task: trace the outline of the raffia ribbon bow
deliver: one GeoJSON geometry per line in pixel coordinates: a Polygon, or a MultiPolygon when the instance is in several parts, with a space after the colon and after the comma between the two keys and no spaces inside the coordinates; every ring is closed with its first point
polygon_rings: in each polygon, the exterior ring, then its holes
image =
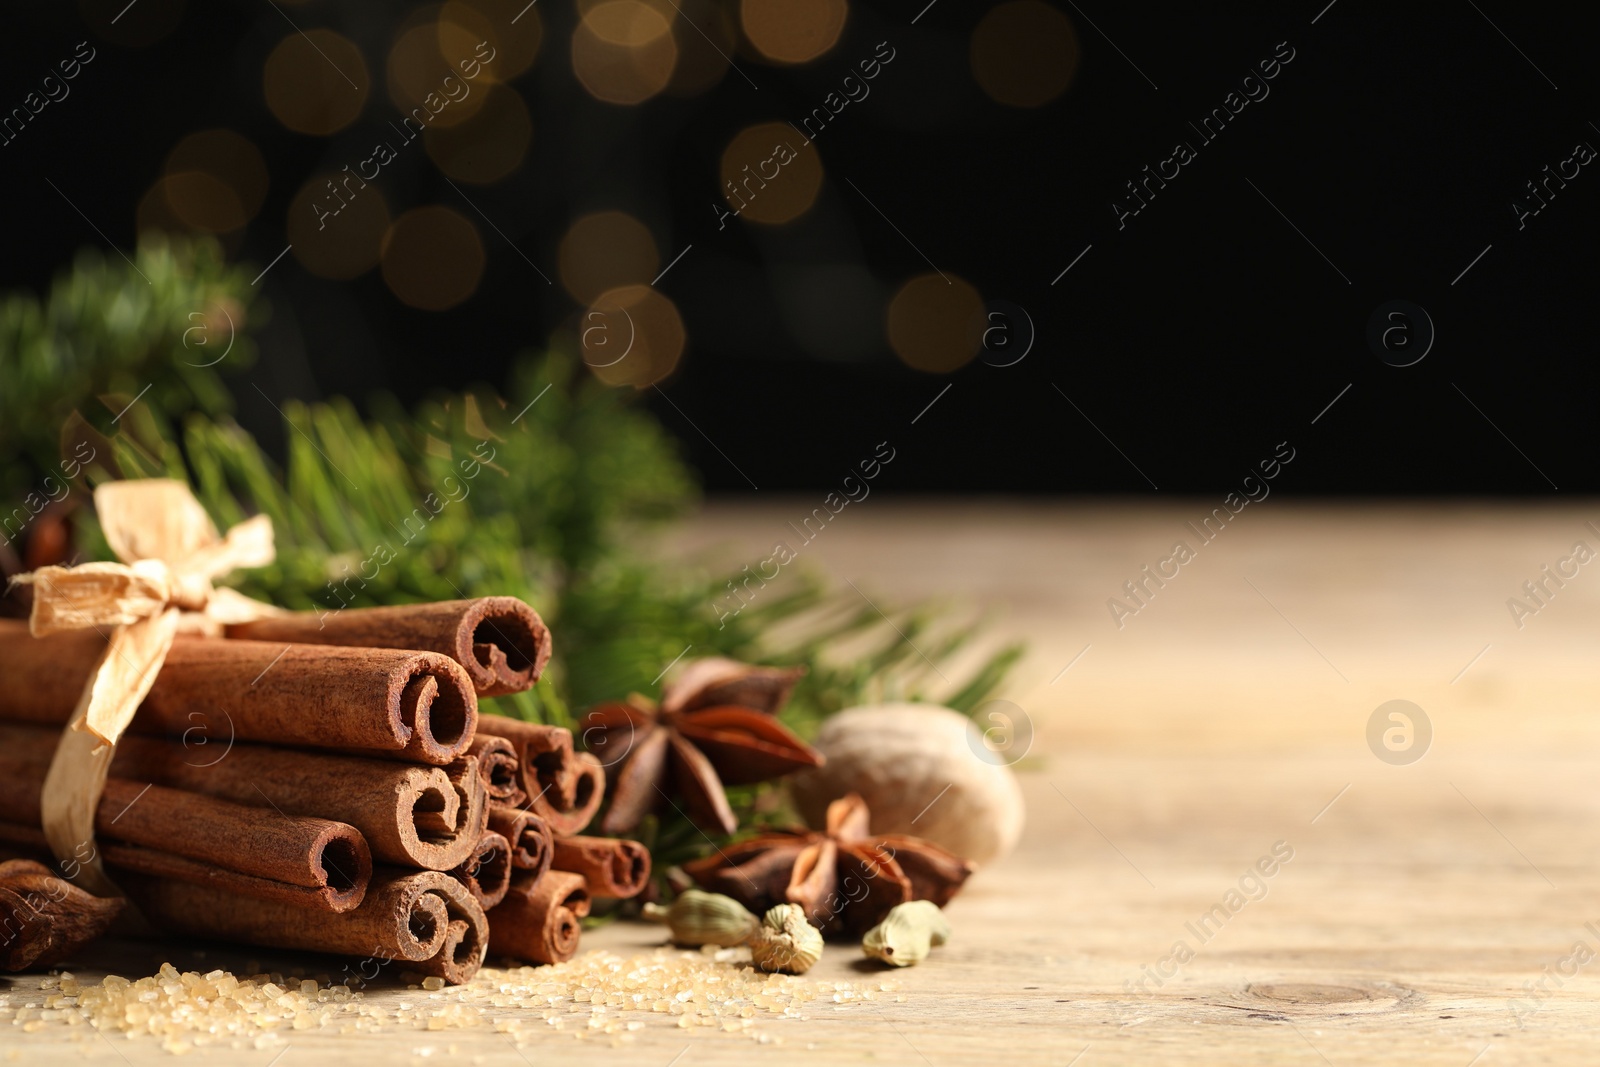
{"type": "Polygon", "coordinates": [[[106,541],[121,562],[43,567],[13,580],[35,587],[29,631],[36,637],[64,631],[94,628],[109,640],[57,746],[41,795],[43,831],[64,872],[74,872],[80,886],[105,896],[117,893],[99,861],[94,832],[95,815],[117,742],[155,680],[178,632],[219,634],[224,624],[251,621],[282,611],[211,582],[237,568],[265,566],[275,559],[272,524],[264,514],[241,522],[222,536],[184,482],[162,479],[110,482],[94,489],[95,506],[106,541]]]}

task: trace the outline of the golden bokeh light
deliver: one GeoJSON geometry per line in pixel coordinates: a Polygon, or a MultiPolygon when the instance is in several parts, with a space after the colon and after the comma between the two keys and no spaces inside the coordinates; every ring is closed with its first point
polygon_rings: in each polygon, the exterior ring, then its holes
{"type": "Polygon", "coordinates": [[[441,35],[438,23],[430,20],[412,26],[399,34],[388,55],[386,66],[386,84],[389,97],[397,109],[422,127],[445,127],[457,125],[470,119],[483,104],[490,81],[483,76],[500,58],[491,44],[482,51],[482,58],[472,53],[479,41],[468,44],[468,54],[453,64],[447,61],[441,49],[441,35]],[[466,68],[459,66],[460,60],[469,62],[466,68]]]}
{"type": "Polygon", "coordinates": [[[379,260],[383,239],[391,221],[387,205],[379,189],[346,172],[316,176],[299,189],[287,212],[286,235],[295,256],[309,272],[324,278],[343,280],[355,278],[373,267],[379,260]]]}
{"type": "Polygon", "coordinates": [[[653,6],[640,0],[605,0],[588,9],[572,36],[571,51],[573,73],[593,97],[610,104],[635,105],[656,95],[669,86],[679,57],[670,19],[653,6]]]}
{"type": "Polygon", "coordinates": [[[563,286],[574,299],[581,303],[592,303],[605,291],[654,279],[660,268],[659,252],[649,229],[633,216],[620,211],[602,211],[583,216],[573,223],[561,241],[558,254],[559,272],[563,286]]]}
{"type": "Polygon", "coordinates": [[[484,105],[467,121],[450,127],[430,128],[424,134],[426,150],[437,166],[452,179],[478,184],[489,184],[504,178],[520,166],[526,154],[532,135],[532,126],[526,107],[517,92],[501,86],[485,85],[475,90],[484,94],[484,105]]]}
{"type": "Polygon", "coordinates": [[[248,221],[244,207],[236,190],[213,175],[202,171],[184,171],[167,175],[163,188],[174,214],[192,229],[214,234],[230,232],[239,228],[248,221]]]}
{"type": "Polygon", "coordinates": [[[193,229],[211,233],[225,233],[244,227],[259,211],[269,184],[265,163],[259,151],[251,142],[229,129],[216,129],[196,132],[182,139],[166,157],[164,192],[176,216],[193,229]]]}
{"type": "Polygon", "coordinates": [[[486,254],[476,229],[470,221],[450,208],[434,205],[409,210],[393,223],[382,242],[382,275],[391,292],[406,305],[425,310],[442,311],[459,305],[474,293],[483,275],[486,254]]]}
{"type": "Polygon", "coordinates": [[[173,209],[167,193],[168,178],[163,177],[155,182],[143,195],[136,210],[136,230],[141,237],[147,233],[157,231],[174,234],[189,233],[193,228],[179,217],[173,209]]]}
{"type": "Polygon", "coordinates": [[[824,172],[814,144],[808,144],[789,124],[779,122],[754,125],[743,130],[729,143],[721,158],[722,193],[732,214],[746,220],[771,225],[782,225],[802,215],[812,207],[821,189],[824,172]]]}
{"type": "Polygon", "coordinates": [[[453,0],[442,6],[437,24],[439,50],[447,64],[462,72],[471,71],[474,60],[480,63],[477,81],[492,83],[507,82],[526,72],[535,62],[543,37],[543,26],[537,8],[522,0],[453,0]],[[479,47],[485,42],[492,51],[493,57],[487,64],[480,61],[479,47]]]}
{"type": "Polygon", "coordinates": [[[903,362],[915,369],[932,373],[949,373],[968,363],[981,348],[984,313],[983,300],[974,288],[959,277],[932,273],[917,276],[906,282],[891,299],[887,314],[887,333],[890,346],[903,362]]]}
{"type": "Polygon", "coordinates": [[[729,58],[738,46],[733,14],[711,0],[682,0],[683,17],[673,20],[673,32],[679,54],[678,62],[666,92],[675,97],[693,97],[708,91],[720,83],[729,70],[729,58]]]}
{"type": "Polygon", "coordinates": [[[776,63],[799,64],[815,60],[834,47],[840,36],[848,15],[848,0],[739,0],[740,19],[746,38],[763,57],[776,63]]]}
{"type": "Polygon", "coordinates": [[[681,317],[672,301],[646,284],[636,284],[609,289],[597,297],[579,321],[579,353],[598,379],[610,385],[643,388],[665,379],[675,368],[684,350],[686,337],[681,317]]]}
{"type": "Polygon", "coordinates": [[[1058,97],[1070,85],[1079,64],[1080,50],[1075,31],[1065,14],[1041,0],[1010,0],[991,9],[974,29],[970,49],[970,62],[974,77],[984,92],[998,103],[1021,108],[1038,107],[1058,97]]]}
{"type": "Polygon", "coordinates": [[[328,29],[314,29],[285,36],[267,58],[263,74],[263,89],[268,107],[283,126],[296,132],[320,136],[332,134],[354,122],[365,106],[370,86],[369,70],[358,48],[346,38],[328,29]]]}

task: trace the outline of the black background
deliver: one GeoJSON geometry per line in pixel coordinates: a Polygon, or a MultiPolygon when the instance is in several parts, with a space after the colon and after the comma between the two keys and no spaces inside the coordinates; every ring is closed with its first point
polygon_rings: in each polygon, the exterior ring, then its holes
{"type": "MultiPolygon", "coordinates": [[[[571,76],[564,46],[576,16],[558,0],[540,0],[545,37],[537,65],[518,81],[536,128],[530,157],[508,181],[468,193],[505,236],[552,277],[557,241],[576,214],[617,207],[648,221],[665,261],[693,244],[659,286],[680,308],[691,340],[678,372],[642,397],[677,436],[712,493],[826,489],[883,440],[898,450],[885,491],[1225,492],[1285,440],[1298,455],[1273,488],[1293,494],[1545,494],[1593,491],[1592,247],[1600,178],[1591,164],[1520,231],[1511,207],[1523,183],[1600,138],[1591,62],[1594,26],[1569,5],[1333,3],[1179,6],[1057,3],[1077,29],[1082,61],[1068,93],[1040,110],[1005,109],[979,91],[967,62],[968,38],[989,5],[939,0],[912,25],[926,1],[854,3],[842,41],[822,60],[799,70],[765,65],[741,50],[723,81],[706,95],[621,109],[590,100],[571,76]],[[886,348],[879,311],[854,327],[853,341],[826,357],[801,350],[780,292],[796,268],[843,263],[863,265],[877,286],[851,306],[877,307],[929,261],[1030,314],[1038,336],[1025,360],[1004,368],[977,360],[950,376],[911,371],[886,348]],[[744,124],[802,117],[883,39],[897,50],[867,101],[847,108],[816,140],[828,178],[817,207],[781,232],[715,224],[717,157],[744,124]],[[1123,230],[1110,207],[1145,164],[1154,165],[1283,41],[1294,61],[1123,230]],[[1425,307],[1438,333],[1428,357],[1410,368],[1383,364],[1364,339],[1372,310],[1398,298],[1425,307]]],[[[126,47],[98,32],[127,0],[57,6],[10,4],[0,54],[0,107],[10,109],[85,38],[99,57],[0,157],[7,222],[0,285],[43,288],[81,246],[106,243],[47,182],[48,178],[121,249],[133,246],[135,207],[179,137],[215,125],[242,131],[261,148],[273,181],[264,210],[229,246],[232,256],[264,267],[284,246],[284,209],[312,172],[359,157],[395,110],[381,89],[382,60],[404,6],[325,0],[279,9],[267,1],[189,3],[171,32],[147,47],[126,47]],[[278,126],[261,100],[260,63],[292,26],[330,26],[360,44],[376,82],[361,120],[334,138],[301,137],[278,126]]],[[[288,256],[263,282],[271,310],[257,365],[235,380],[241,420],[267,442],[282,440],[277,416],[248,383],[277,400],[392,391],[406,400],[478,381],[504,385],[512,359],[571,329],[578,308],[493,231],[479,226],[490,258],[477,295],[446,314],[402,307],[374,272],[347,284],[316,279],[288,256]]],[[[394,209],[437,201],[479,221],[420,152],[385,179],[394,209]]],[[[142,0],[123,16],[124,31],[167,17],[174,4],[142,0]]]]}

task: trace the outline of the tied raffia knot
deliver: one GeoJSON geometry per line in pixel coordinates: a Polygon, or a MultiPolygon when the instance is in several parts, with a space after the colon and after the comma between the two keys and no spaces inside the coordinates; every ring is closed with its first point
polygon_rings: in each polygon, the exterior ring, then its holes
{"type": "Polygon", "coordinates": [[[116,892],[100,864],[94,841],[94,818],[117,741],[152,685],[178,632],[219,635],[224,625],[254,621],[282,611],[212,582],[238,568],[265,566],[275,558],[271,519],[260,515],[235,525],[223,537],[185,484],[169,479],[110,482],[95,488],[95,506],[106,541],[121,562],[95,562],[72,567],[48,566],[13,579],[34,589],[29,631],[37,637],[70,630],[95,629],[107,638],[107,647],[84,689],[71,721],[63,731],[40,797],[45,837],[65,870],[77,868],[79,884],[104,896],[116,892]]]}

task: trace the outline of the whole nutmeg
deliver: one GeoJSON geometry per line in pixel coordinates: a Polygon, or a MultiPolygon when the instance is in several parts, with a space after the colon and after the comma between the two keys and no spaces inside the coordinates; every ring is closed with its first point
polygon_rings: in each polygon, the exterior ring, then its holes
{"type": "Polygon", "coordinates": [[[812,826],[819,825],[829,802],[852,792],[861,794],[871,812],[871,831],[875,834],[912,834],[939,845],[977,865],[992,862],[1012,850],[1020,835],[1025,815],[1021,791],[1009,767],[979,755],[987,752],[981,732],[971,719],[955,711],[930,704],[897,703],[844,710],[826,720],[813,744],[827,759],[821,767],[791,779],[791,788],[800,812],[812,826]]]}
{"type": "Polygon", "coordinates": [[[782,904],[769,909],[748,941],[754,965],[762,971],[802,975],[819,960],[825,946],[821,931],[807,922],[804,908],[794,904],[782,904]]]}

